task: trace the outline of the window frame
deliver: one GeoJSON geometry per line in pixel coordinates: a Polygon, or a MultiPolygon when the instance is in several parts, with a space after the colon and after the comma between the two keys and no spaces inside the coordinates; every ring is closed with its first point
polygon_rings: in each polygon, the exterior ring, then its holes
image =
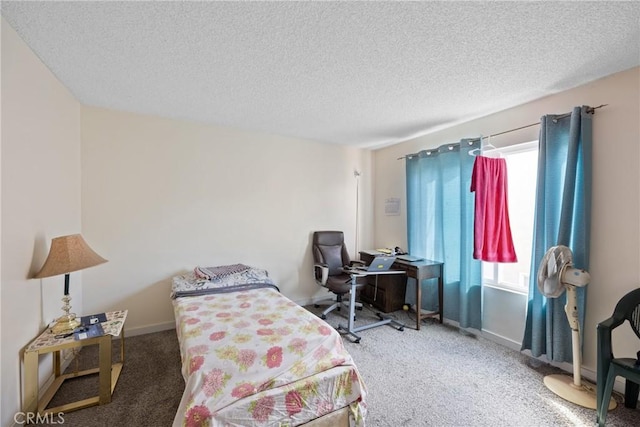
{"type": "MultiPolygon", "coordinates": [[[[496,262],[492,262],[482,261],[482,286],[485,286],[502,290],[523,294],[527,294],[529,286],[529,279],[530,271],[525,274],[520,273],[519,278],[521,285],[517,285],[507,282],[501,282],[499,273],[500,263],[496,262]],[[489,278],[486,274],[487,270],[490,270],[491,274],[489,278]]],[[[539,148],[538,140],[530,141],[490,150],[487,154],[498,154],[502,157],[514,154],[517,154],[535,150],[537,152],[539,148]]],[[[532,233],[531,239],[534,238],[532,233]]]]}

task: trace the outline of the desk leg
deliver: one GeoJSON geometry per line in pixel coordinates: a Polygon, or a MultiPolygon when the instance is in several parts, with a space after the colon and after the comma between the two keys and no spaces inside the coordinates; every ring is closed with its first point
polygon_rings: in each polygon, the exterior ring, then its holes
{"type": "Polygon", "coordinates": [[[357,279],[354,275],[351,278],[351,288],[349,300],[349,315],[348,319],[347,328],[344,328],[342,325],[338,325],[338,331],[344,330],[349,335],[354,336],[354,343],[359,343],[361,338],[361,337],[356,334],[354,330],[355,328],[354,324],[355,312],[355,308],[356,300],[355,302],[356,294],[356,289],[357,279]]]}
{"type": "Polygon", "coordinates": [[[99,338],[99,404],[111,403],[111,383],[112,377],[111,373],[112,365],[112,337],[109,335],[105,335],[99,338]]]}
{"type": "MultiPolygon", "coordinates": [[[[357,282],[357,277],[365,277],[368,275],[364,274],[365,275],[351,275],[351,289],[349,309],[349,316],[347,328],[343,327],[342,325],[338,325],[338,331],[344,331],[353,337],[355,343],[359,343],[362,338],[355,333],[360,331],[388,324],[395,327],[398,331],[403,331],[405,325],[391,318],[378,313],[377,314],[381,321],[371,323],[357,327],[354,326],[355,308],[355,298],[357,282]]],[[[379,274],[373,273],[377,276],[379,274]]]]}
{"type": "Polygon", "coordinates": [[[348,329],[349,331],[353,330],[354,326],[355,308],[355,300],[356,288],[355,284],[356,280],[355,278],[352,278],[351,283],[352,281],[349,302],[348,329]]]}
{"type": "Polygon", "coordinates": [[[443,300],[443,280],[442,273],[441,273],[438,279],[438,302],[439,304],[438,308],[439,316],[439,323],[442,324],[443,322],[443,307],[444,309],[443,300]]]}
{"type": "Polygon", "coordinates": [[[443,286],[443,278],[441,273],[438,278],[438,310],[439,311],[423,315],[421,309],[421,280],[416,279],[416,312],[417,310],[416,319],[416,329],[420,331],[421,322],[423,318],[430,317],[435,317],[435,315],[438,315],[439,324],[443,324],[443,295],[444,291],[443,286]]]}
{"type": "Polygon", "coordinates": [[[421,312],[422,314],[421,307],[421,292],[422,282],[420,279],[416,278],[416,330],[420,330],[421,323],[422,319],[421,312]]]}
{"type": "Polygon", "coordinates": [[[353,332],[354,328],[355,316],[356,292],[357,278],[352,275],[349,308],[348,333],[355,338],[355,343],[359,343],[361,338],[353,332]]]}
{"type": "Polygon", "coordinates": [[[121,339],[120,345],[121,343],[120,354],[120,361],[123,365],[124,364],[125,356],[125,330],[124,325],[121,332],[120,341],[121,339]]]}

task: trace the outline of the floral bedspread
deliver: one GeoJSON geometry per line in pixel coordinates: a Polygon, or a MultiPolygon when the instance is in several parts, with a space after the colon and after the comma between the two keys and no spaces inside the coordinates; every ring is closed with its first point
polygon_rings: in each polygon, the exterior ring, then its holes
{"type": "Polygon", "coordinates": [[[256,289],[177,298],[173,301],[182,361],[182,372],[186,385],[184,394],[174,421],[174,426],[290,426],[301,424],[349,405],[353,425],[364,426],[366,388],[352,359],[344,348],[342,338],[331,326],[271,288],[256,289]]]}

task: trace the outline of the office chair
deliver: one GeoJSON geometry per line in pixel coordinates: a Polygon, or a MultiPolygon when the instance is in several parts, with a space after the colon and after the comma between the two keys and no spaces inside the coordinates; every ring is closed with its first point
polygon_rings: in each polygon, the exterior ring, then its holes
{"type": "Polygon", "coordinates": [[[638,354],[638,359],[628,358],[614,358],[612,350],[612,331],[628,320],[632,329],[640,340],[640,287],[624,295],[617,304],[611,317],[597,325],[597,422],[599,426],[604,426],[615,378],[619,376],[625,377],[625,408],[636,408],[640,386],[640,350],[638,354]]]}
{"type": "MultiPolygon", "coordinates": [[[[344,233],[340,231],[316,231],[313,235],[312,249],[314,260],[314,274],[316,282],[321,286],[326,287],[330,292],[334,293],[336,297],[332,305],[322,312],[321,318],[326,320],[326,315],[337,308],[338,312],[343,302],[343,296],[351,291],[351,276],[342,270],[342,266],[352,266],[355,264],[365,264],[360,261],[351,261],[346,247],[344,243],[344,233]]],[[[357,285],[356,290],[364,286],[365,281],[357,285]]],[[[356,303],[356,308],[362,309],[362,303],[356,303]]],[[[320,307],[317,303],[315,307],[320,307]]]]}

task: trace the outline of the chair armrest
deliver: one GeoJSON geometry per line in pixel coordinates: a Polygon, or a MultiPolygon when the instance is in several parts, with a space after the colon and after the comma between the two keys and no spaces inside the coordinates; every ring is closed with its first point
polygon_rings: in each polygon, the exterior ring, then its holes
{"type": "Polygon", "coordinates": [[[329,270],[328,265],[324,264],[314,264],[314,273],[316,281],[323,286],[325,286],[327,282],[329,270]]]}
{"type": "Polygon", "coordinates": [[[597,376],[596,380],[597,388],[597,404],[599,408],[602,401],[606,382],[611,361],[613,359],[612,348],[612,330],[619,326],[624,322],[624,318],[617,318],[613,316],[597,324],[597,376]]]}
{"type": "Polygon", "coordinates": [[[615,316],[615,313],[613,316],[603,321],[598,324],[598,328],[603,328],[611,330],[614,329],[624,323],[625,319],[624,317],[620,316],[615,316]]]}

